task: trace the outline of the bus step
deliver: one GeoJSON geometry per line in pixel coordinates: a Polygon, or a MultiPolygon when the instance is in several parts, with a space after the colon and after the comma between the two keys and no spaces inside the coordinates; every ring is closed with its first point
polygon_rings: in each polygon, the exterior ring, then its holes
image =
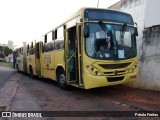
{"type": "Polygon", "coordinates": [[[68,80],[68,83],[77,83],[77,81],[75,80],[68,80]]]}
{"type": "Polygon", "coordinates": [[[79,85],[80,84],[76,83],[77,84],[73,83],[69,85],[76,87],[83,88],[83,86],[79,86],[79,85]]]}

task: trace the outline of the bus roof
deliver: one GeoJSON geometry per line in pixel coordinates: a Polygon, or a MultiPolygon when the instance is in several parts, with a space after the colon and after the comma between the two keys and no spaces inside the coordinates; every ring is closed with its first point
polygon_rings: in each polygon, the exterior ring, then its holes
{"type": "MultiPolygon", "coordinates": [[[[63,25],[66,25],[64,24],[75,18],[79,16],[85,17],[82,15],[84,15],[84,11],[87,9],[93,9],[97,10],[95,9],[100,10],[105,10],[118,12],[130,15],[130,14],[124,12],[113,10],[101,8],[85,7],[83,7],[81,8],[75,12],[70,16],[67,18],[65,18],[67,19],[63,21],[62,24],[60,24],[49,31],[42,35],[41,36],[41,37],[54,30],[63,25]]],[[[34,39],[37,41],[37,40],[40,41],[39,38],[38,39],[34,39]]],[[[29,42],[27,43],[29,43],[33,41],[35,40],[33,40],[29,42]]]]}
{"type": "Polygon", "coordinates": [[[87,8],[88,9],[93,9],[97,10],[95,9],[100,10],[105,10],[118,12],[130,15],[130,14],[123,12],[115,10],[108,9],[100,8],[84,7],[81,8],[75,12],[70,16],[60,25],[56,27],[56,28],[63,25],[64,24],[69,21],[77,17],[78,16],[82,16],[83,18],[84,12],[87,8]]]}

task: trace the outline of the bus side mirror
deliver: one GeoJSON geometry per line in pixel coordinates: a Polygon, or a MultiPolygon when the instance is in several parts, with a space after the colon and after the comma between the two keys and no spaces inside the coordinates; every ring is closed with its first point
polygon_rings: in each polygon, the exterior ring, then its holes
{"type": "Polygon", "coordinates": [[[138,36],[138,24],[135,22],[136,27],[134,28],[135,30],[135,35],[138,36]]]}
{"type": "Polygon", "coordinates": [[[138,31],[136,27],[135,28],[135,35],[138,36],[138,31]]]}
{"type": "Polygon", "coordinates": [[[86,25],[84,27],[84,38],[89,38],[90,31],[89,24],[87,22],[86,25]]]}

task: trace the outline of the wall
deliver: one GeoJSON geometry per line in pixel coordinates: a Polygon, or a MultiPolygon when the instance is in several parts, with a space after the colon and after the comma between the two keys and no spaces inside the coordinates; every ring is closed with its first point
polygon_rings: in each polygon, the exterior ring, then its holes
{"type": "Polygon", "coordinates": [[[139,85],[137,85],[141,88],[156,90],[160,90],[160,76],[159,78],[160,70],[160,24],[159,26],[155,26],[150,28],[145,29],[143,32],[144,36],[143,38],[142,49],[142,55],[140,61],[140,69],[139,67],[140,74],[139,72],[140,78],[139,85]]]}
{"type": "Polygon", "coordinates": [[[123,1],[120,1],[114,4],[109,7],[108,8],[108,9],[119,10],[120,10],[121,6],[121,5],[123,1]]]}
{"type": "Polygon", "coordinates": [[[8,47],[11,49],[13,49],[13,41],[8,40],[8,47]]]}
{"type": "Polygon", "coordinates": [[[156,25],[160,24],[160,0],[147,0],[147,4],[145,18],[145,28],[151,27],[156,25]]]}
{"type": "Polygon", "coordinates": [[[160,2],[160,0],[122,0],[119,8],[114,6],[114,5],[108,8],[118,10],[131,14],[134,20],[138,25],[138,31],[139,35],[137,38],[137,48],[138,52],[139,68],[139,72],[138,81],[134,83],[130,83],[126,85],[128,86],[138,88],[156,90],[160,90],[160,76],[159,78],[160,69],[160,26],[157,25],[160,25],[160,17],[158,13],[159,11],[160,13],[160,6],[159,8],[160,2]]]}

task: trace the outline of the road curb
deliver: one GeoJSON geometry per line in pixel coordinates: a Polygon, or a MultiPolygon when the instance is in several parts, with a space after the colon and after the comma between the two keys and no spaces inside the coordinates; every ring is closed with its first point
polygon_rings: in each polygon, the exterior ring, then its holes
{"type": "Polygon", "coordinates": [[[14,89],[9,101],[8,102],[6,109],[6,111],[9,111],[11,105],[14,97],[16,93],[21,79],[22,79],[22,75],[20,75],[20,77],[17,81],[16,87],[14,89]]]}
{"type": "MultiPolygon", "coordinates": [[[[4,109],[1,109],[1,113],[3,111],[9,111],[14,97],[17,91],[20,81],[21,80],[23,75],[18,73],[15,74],[9,78],[8,82],[4,85],[4,87],[0,89],[0,100],[1,98],[0,103],[0,107],[4,109]]],[[[3,120],[1,117],[0,120],[3,120]]]]}

